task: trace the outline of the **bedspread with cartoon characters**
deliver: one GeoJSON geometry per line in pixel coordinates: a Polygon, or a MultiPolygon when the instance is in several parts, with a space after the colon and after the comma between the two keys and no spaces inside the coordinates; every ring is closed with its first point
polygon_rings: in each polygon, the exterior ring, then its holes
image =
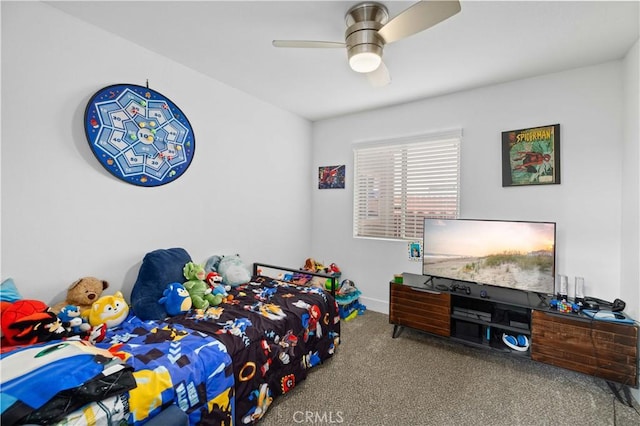
{"type": "Polygon", "coordinates": [[[224,345],[216,338],[177,324],[170,324],[160,321],[143,321],[131,314],[120,326],[108,330],[102,341],[94,345],[81,340],[61,340],[16,348],[1,354],[2,381],[1,385],[2,425],[26,424],[87,425],[142,425],[171,405],[176,405],[187,415],[190,425],[232,425],[234,412],[234,380],[231,359],[224,345]]]}
{"type": "Polygon", "coordinates": [[[117,328],[108,331],[105,339],[96,345],[123,359],[128,366],[132,367],[136,385],[128,394],[129,415],[128,424],[141,424],[148,419],[153,417],[169,405],[175,404],[188,415],[190,424],[231,425],[233,416],[233,375],[231,359],[224,345],[218,340],[204,333],[191,329],[179,324],[172,324],[159,321],[143,321],[135,316],[131,316],[117,328]]]}
{"type": "MultiPolygon", "coordinates": [[[[117,397],[136,387],[131,366],[126,365],[122,360],[106,350],[98,348],[84,341],[58,341],[22,346],[16,346],[0,355],[1,378],[0,391],[1,425],[28,424],[51,424],[64,417],[67,413],[80,408],[86,404],[117,397]]],[[[114,420],[125,419],[127,409],[121,404],[113,413],[114,420]]]]}
{"type": "Polygon", "coordinates": [[[333,355],[339,343],[340,321],[338,307],[331,294],[317,287],[307,287],[258,276],[249,283],[232,288],[224,302],[204,310],[195,310],[160,321],[144,321],[132,314],[119,326],[108,330],[103,340],[93,345],[81,340],[63,340],[9,349],[1,354],[0,401],[2,405],[2,425],[23,424],[92,425],[142,425],[172,405],[178,406],[188,417],[190,425],[239,425],[256,423],[263,417],[275,397],[287,393],[306,377],[309,370],[333,355]]]}
{"type": "Polygon", "coordinates": [[[230,289],[231,297],[219,305],[203,311],[193,310],[189,313],[167,319],[169,323],[180,325],[214,336],[225,346],[233,361],[233,370],[235,381],[235,425],[255,423],[264,415],[274,398],[288,392],[307,376],[309,370],[333,355],[339,343],[340,323],[338,308],[334,299],[327,291],[314,287],[299,286],[265,277],[253,277],[252,282],[230,289]]]}

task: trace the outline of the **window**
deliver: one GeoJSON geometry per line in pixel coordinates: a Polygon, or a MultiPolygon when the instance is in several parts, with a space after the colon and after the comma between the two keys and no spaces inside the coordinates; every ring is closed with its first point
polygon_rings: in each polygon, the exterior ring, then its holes
{"type": "Polygon", "coordinates": [[[410,240],[422,238],[423,217],[446,218],[458,218],[459,208],[460,143],[462,132],[458,131],[428,135],[405,139],[356,144],[354,148],[354,236],[410,240]]]}

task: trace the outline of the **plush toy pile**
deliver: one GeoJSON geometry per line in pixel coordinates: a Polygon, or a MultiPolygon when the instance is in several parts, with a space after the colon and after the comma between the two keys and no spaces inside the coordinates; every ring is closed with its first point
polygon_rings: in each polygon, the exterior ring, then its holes
{"type": "MultiPolygon", "coordinates": [[[[324,266],[324,264],[312,258],[307,258],[301,270],[329,275],[333,276],[336,286],[341,276],[341,269],[334,263],[332,263],[328,266],[324,266]]],[[[319,277],[312,277],[310,285],[312,286],[319,287],[331,291],[332,280],[319,277]]]]}
{"type": "Polygon", "coordinates": [[[215,306],[221,303],[222,297],[213,295],[212,290],[204,280],[206,276],[205,270],[203,266],[189,261],[183,268],[183,274],[187,281],[183,283],[183,285],[189,294],[194,308],[205,310],[210,306],[215,306]]]}
{"type": "MultiPolygon", "coordinates": [[[[353,281],[346,279],[341,282],[337,285],[335,298],[338,305],[341,319],[348,321],[362,314],[366,311],[366,306],[360,303],[359,298],[361,294],[353,281]]],[[[326,268],[323,263],[317,261],[312,258],[306,258],[304,266],[300,269],[307,271],[326,274],[334,277],[336,284],[341,276],[341,269],[333,262],[326,268]]],[[[323,287],[327,290],[331,291],[331,280],[318,277],[312,277],[310,285],[314,286],[323,287]]]]}
{"type": "Polygon", "coordinates": [[[23,299],[18,292],[12,279],[5,280],[2,284],[0,293],[1,307],[0,318],[2,325],[2,346],[27,345],[54,340],[74,338],[95,342],[102,339],[107,328],[115,327],[125,320],[129,312],[129,307],[120,291],[113,295],[102,295],[103,290],[108,287],[108,282],[92,277],[83,277],[71,284],[67,290],[66,300],[51,307],[39,300],[23,299]]]}
{"type": "MultiPolygon", "coordinates": [[[[101,341],[107,329],[116,327],[126,320],[130,312],[130,307],[120,290],[109,296],[102,293],[110,287],[107,281],[89,276],[78,279],[67,288],[65,300],[50,306],[42,301],[23,299],[11,278],[4,281],[0,287],[0,315],[3,346],[26,345],[58,339],[80,339],[92,342],[101,341]]],[[[231,288],[251,281],[251,274],[239,255],[221,256],[211,256],[204,265],[193,262],[183,248],[152,251],[144,258],[131,294],[131,307],[138,317],[144,320],[158,320],[188,312],[192,308],[203,310],[232,300],[232,296],[228,293],[231,288]]]]}
{"type": "Polygon", "coordinates": [[[248,282],[251,280],[251,272],[241,259],[239,255],[220,256],[214,255],[208,259],[205,265],[206,272],[215,272],[221,276],[222,283],[231,287],[235,287],[248,282]]]}
{"type": "Polygon", "coordinates": [[[83,313],[91,308],[93,304],[109,286],[108,282],[94,277],[83,277],[71,284],[67,290],[67,295],[65,300],[52,306],[52,312],[59,313],[64,306],[72,305],[77,306],[80,310],[83,313]]]}

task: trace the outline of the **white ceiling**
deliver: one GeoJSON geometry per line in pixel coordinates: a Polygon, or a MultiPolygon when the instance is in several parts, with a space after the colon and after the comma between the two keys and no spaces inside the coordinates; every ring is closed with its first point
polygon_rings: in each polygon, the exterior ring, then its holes
{"type": "MultiPolygon", "coordinates": [[[[429,29],[385,47],[384,60],[391,74],[392,84],[382,88],[373,88],[365,77],[350,70],[344,49],[287,49],[271,47],[272,39],[295,39],[344,41],[344,14],[359,0],[344,1],[84,1],[47,2],[56,8],[272,104],[313,121],[354,112],[371,109],[454,92],[623,58],[639,37],[640,8],[638,0],[577,2],[573,1],[461,1],[461,13],[429,29]]],[[[392,18],[415,2],[408,1],[383,1],[392,18]]]]}

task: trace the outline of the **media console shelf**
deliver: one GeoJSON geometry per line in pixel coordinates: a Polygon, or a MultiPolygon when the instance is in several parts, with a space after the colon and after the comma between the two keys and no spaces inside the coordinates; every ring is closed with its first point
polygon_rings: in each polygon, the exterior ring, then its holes
{"type": "Polygon", "coordinates": [[[468,283],[446,286],[421,283],[407,283],[401,284],[390,282],[390,293],[389,322],[394,325],[392,337],[397,338],[405,326],[469,345],[515,354],[537,361],[604,379],[615,392],[611,382],[622,384],[628,397],[628,386],[638,388],[638,326],[634,323],[616,323],[591,319],[581,314],[572,313],[566,314],[550,310],[547,302],[536,294],[517,290],[489,287],[468,283]],[[511,348],[503,342],[503,334],[521,337],[528,345],[511,348]]]}

